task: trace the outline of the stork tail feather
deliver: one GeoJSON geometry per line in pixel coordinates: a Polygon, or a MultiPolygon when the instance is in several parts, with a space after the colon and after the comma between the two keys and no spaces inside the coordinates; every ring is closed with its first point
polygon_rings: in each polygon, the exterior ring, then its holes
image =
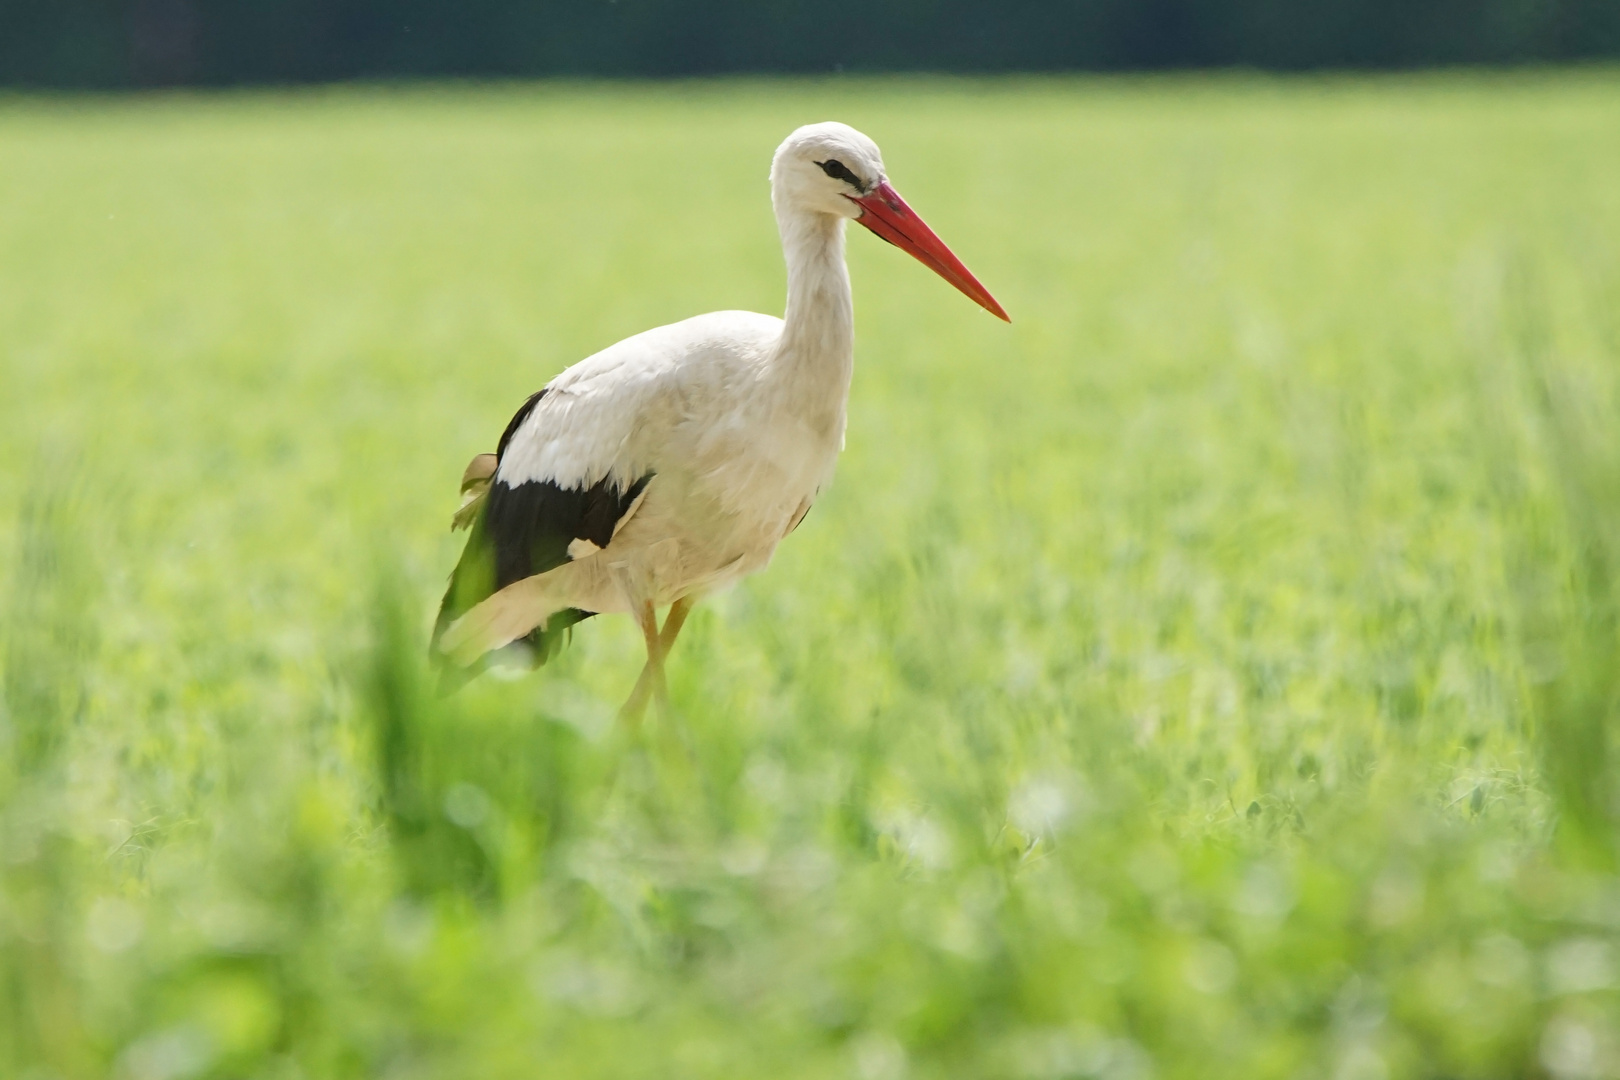
{"type": "Polygon", "coordinates": [[[462,502],[452,518],[452,532],[469,528],[477,517],[486,500],[498,463],[498,455],[485,453],[474,456],[464,472],[460,487],[462,502]]]}

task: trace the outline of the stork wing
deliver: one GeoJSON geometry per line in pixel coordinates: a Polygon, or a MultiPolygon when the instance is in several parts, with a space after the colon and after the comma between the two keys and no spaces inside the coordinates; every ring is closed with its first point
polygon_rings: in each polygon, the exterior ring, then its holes
{"type": "MultiPolygon", "coordinates": [[[[519,434],[539,433],[544,424],[526,425],[549,391],[541,390],[527,399],[504,431],[496,454],[475,456],[462,477],[463,504],[453,523],[471,530],[443,600],[432,638],[436,655],[446,630],[472,608],[510,584],[544,573],[575,558],[585,557],[607,546],[619,526],[635,511],[652,477],[651,471],[627,484],[607,474],[592,483],[570,483],[556,478],[515,480],[502,474],[501,467],[519,434]]],[[[573,610],[558,613],[543,626],[518,627],[512,638],[529,636],[540,663],[554,650],[556,641],[545,636],[592,614],[573,610]]]]}

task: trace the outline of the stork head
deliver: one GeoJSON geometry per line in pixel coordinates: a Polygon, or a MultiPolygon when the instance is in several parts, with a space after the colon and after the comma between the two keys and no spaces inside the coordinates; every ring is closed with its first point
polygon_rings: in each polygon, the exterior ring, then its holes
{"type": "Polygon", "coordinates": [[[839,122],[825,122],[797,128],[777,149],[771,169],[772,195],[779,217],[787,213],[819,213],[856,221],[883,239],[914,256],[991,313],[1010,322],[1000,305],[889,184],[879,148],[869,137],[839,122]]]}

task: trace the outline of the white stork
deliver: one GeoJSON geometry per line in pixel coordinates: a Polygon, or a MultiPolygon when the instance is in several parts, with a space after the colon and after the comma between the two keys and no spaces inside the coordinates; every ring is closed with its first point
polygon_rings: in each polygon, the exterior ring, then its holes
{"type": "Polygon", "coordinates": [[[651,694],[667,707],[663,663],[695,600],[766,567],[779,541],[796,528],[830,478],[843,443],[853,364],[853,310],[844,253],[845,222],[854,220],[917,258],[990,312],[1010,322],[1000,305],[889,185],[878,146],[848,125],[829,122],[800,127],[775,152],[770,175],[772,198],[787,264],[788,296],[784,319],[739,310],[710,313],[634,335],[575,364],[527,399],[507,426],[494,453],[476,456],[462,477],[463,502],[452,527],[472,527],[439,613],[431,647],[455,680],[479,671],[495,651],[518,652],[534,667],[554,653],[566,628],[596,613],[625,612],[638,619],[648,659],[620,716],[639,719],[651,694]],[[656,609],[670,606],[661,629],[656,609]]]}

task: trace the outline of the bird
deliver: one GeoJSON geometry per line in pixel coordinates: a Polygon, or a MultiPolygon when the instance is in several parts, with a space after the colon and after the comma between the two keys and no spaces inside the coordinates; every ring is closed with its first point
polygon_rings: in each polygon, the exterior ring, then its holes
{"type": "Polygon", "coordinates": [[[639,722],[651,697],[668,712],[665,660],[696,601],[767,567],[778,544],[798,527],[831,479],[844,440],[854,352],[853,306],[845,253],[845,227],[852,220],[919,260],[993,315],[1010,323],[1006,311],[893,188],[876,142],[847,124],[824,122],[798,127],[776,149],[769,171],[770,193],[788,273],[784,317],[735,310],[708,313],[636,334],[573,364],[524,401],[506,426],[494,452],[476,455],[464,472],[452,528],[469,531],[434,625],[430,649],[450,690],[497,662],[539,667],[555,654],[574,625],[599,613],[629,613],[643,633],[647,659],[619,717],[639,722]]]}

